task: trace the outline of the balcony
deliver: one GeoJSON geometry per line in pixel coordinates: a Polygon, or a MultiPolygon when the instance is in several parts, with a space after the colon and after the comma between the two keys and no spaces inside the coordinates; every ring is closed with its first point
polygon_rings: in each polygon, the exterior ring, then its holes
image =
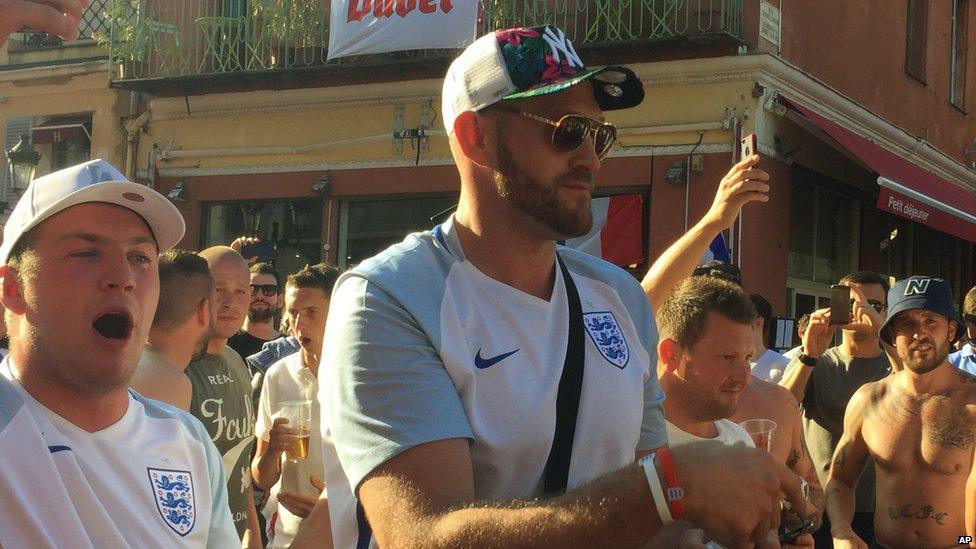
{"type": "MultiPolygon", "coordinates": [[[[442,74],[454,52],[443,50],[426,50],[359,56],[327,60],[330,0],[113,0],[103,15],[110,32],[98,36],[109,45],[112,64],[112,86],[161,93],[198,93],[244,86],[290,87],[289,82],[329,81],[336,83],[362,82],[385,78],[379,72],[433,76],[442,74]],[[389,67],[394,71],[362,71],[363,67],[389,67]]],[[[480,0],[479,35],[491,29],[554,24],[563,28],[582,53],[615,52],[614,61],[648,58],[649,45],[671,44],[680,48],[719,44],[735,49],[743,40],[743,0],[480,0]]]]}

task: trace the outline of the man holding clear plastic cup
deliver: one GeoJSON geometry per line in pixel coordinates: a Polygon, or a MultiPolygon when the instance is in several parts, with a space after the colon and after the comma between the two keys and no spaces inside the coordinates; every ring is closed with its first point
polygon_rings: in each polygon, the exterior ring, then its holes
{"type": "Polygon", "coordinates": [[[340,271],[326,263],[306,267],[287,279],[285,294],[285,313],[292,323],[293,331],[301,346],[301,352],[290,355],[275,363],[267,371],[261,393],[256,426],[257,448],[251,468],[255,484],[273,494],[277,488],[276,518],[269,520],[269,547],[288,547],[304,519],[308,516],[324,488],[321,478],[323,467],[319,404],[315,398],[318,390],[318,370],[325,324],[331,292],[340,271]]]}

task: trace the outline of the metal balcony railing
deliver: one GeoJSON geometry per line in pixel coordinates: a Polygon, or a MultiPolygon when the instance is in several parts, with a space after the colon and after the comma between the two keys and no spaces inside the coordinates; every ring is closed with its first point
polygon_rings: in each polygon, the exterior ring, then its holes
{"type": "MultiPolygon", "coordinates": [[[[429,50],[344,58],[327,61],[330,0],[104,0],[103,19],[108,22],[109,31],[98,33],[98,38],[109,45],[113,68],[112,80],[117,82],[226,73],[259,72],[301,68],[319,65],[341,65],[379,64],[409,57],[445,57],[445,51],[429,50]]],[[[562,27],[578,47],[607,46],[683,38],[693,39],[713,35],[729,37],[741,41],[743,37],[743,0],[480,0],[479,34],[494,29],[552,24],[562,27]]]]}

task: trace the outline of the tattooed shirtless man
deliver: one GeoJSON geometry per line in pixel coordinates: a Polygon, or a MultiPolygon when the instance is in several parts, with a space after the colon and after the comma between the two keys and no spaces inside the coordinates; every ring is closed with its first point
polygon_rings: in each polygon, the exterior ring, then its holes
{"type": "Polygon", "coordinates": [[[973,470],[974,434],[976,430],[976,378],[951,366],[947,358],[958,324],[949,285],[940,278],[913,277],[897,282],[889,291],[889,312],[880,335],[906,367],[881,380],[861,387],[850,401],[845,414],[845,432],[835,452],[826,490],[826,509],[831,522],[835,548],[868,547],[850,528],[855,484],[869,455],[875,459],[876,477],[875,547],[937,548],[957,546],[958,537],[966,532],[966,514],[976,512],[972,507],[976,501],[967,491],[967,481],[973,470]]]}

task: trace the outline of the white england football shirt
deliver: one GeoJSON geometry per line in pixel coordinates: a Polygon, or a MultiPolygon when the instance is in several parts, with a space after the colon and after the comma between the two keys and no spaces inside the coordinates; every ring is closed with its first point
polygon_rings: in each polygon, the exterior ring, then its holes
{"type": "Polygon", "coordinates": [[[6,549],[50,547],[142,548],[147,547],[239,547],[240,542],[230,516],[221,458],[202,425],[188,413],[130,391],[129,408],[118,422],[93,434],[79,428],[35,401],[12,375],[8,357],[0,367],[0,504],[0,545],[6,549]]]}
{"type": "MultiPolygon", "coordinates": [[[[487,277],[466,261],[451,220],[433,231],[413,235],[342,276],[332,297],[320,370],[324,455],[334,542],[340,548],[375,546],[354,492],[359,483],[372,470],[405,449],[428,442],[453,438],[470,438],[476,499],[501,501],[539,496],[556,420],[556,395],[566,353],[569,321],[565,282],[558,267],[552,297],[547,302],[487,277]]],[[[656,448],[666,443],[661,390],[656,377],[656,328],[647,298],[634,278],[623,270],[575,250],[561,248],[557,251],[570,271],[579,293],[583,313],[585,354],[584,377],[568,484],[571,489],[633,462],[636,450],[656,448]]]]}

